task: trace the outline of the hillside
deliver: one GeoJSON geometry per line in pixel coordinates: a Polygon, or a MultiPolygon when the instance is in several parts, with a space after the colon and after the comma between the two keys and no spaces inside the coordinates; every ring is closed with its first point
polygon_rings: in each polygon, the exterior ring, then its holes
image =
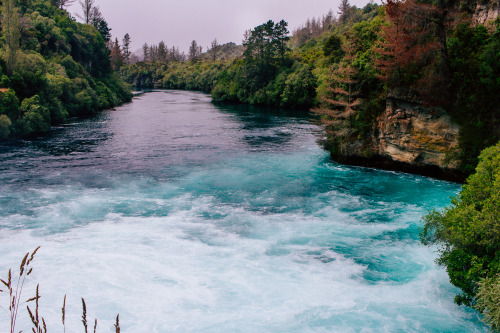
{"type": "Polygon", "coordinates": [[[109,58],[109,51],[106,46],[105,37],[91,25],[78,23],[63,9],[57,7],[53,1],[39,0],[23,2],[18,8],[13,0],[5,0],[2,6],[2,46],[0,50],[0,66],[1,70],[0,91],[0,139],[36,136],[48,132],[51,125],[65,122],[69,117],[89,115],[97,111],[118,105],[131,99],[130,89],[113,72],[109,58]]]}

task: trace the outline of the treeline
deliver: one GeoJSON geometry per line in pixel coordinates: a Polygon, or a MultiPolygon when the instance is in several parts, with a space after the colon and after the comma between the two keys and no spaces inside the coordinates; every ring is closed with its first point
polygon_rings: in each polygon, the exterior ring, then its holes
{"type": "Polygon", "coordinates": [[[325,146],[334,156],[343,154],[354,144],[369,147],[375,135],[375,120],[385,109],[387,93],[393,91],[407,91],[425,106],[445,110],[460,126],[460,155],[449,158],[461,161],[460,170],[466,174],[473,173],[480,150],[500,140],[499,128],[500,82],[500,34],[497,21],[486,26],[472,23],[472,15],[476,7],[472,0],[462,2],[460,7],[454,3],[409,0],[402,2],[393,0],[382,6],[370,3],[361,9],[351,5],[348,0],[343,0],[335,16],[331,11],[321,18],[310,19],[290,37],[286,22],[267,22],[246,32],[241,53],[235,52],[233,58],[213,56],[221,46],[212,47],[202,55],[198,44],[192,43],[192,51],[187,59],[163,59],[149,58],[136,64],[122,66],[119,73],[126,81],[141,88],[169,88],[209,91],[216,100],[296,108],[313,108],[323,122],[327,135],[325,146]]]}
{"type": "Polygon", "coordinates": [[[110,30],[93,0],[84,0],[81,6],[88,5],[83,11],[83,19],[87,24],[79,24],[63,8],[72,1],[64,0],[40,0],[26,1],[4,0],[2,4],[0,63],[1,76],[0,83],[0,139],[12,137],[31,137],[48,132],[51,125],[65,122],[69,117],[93,114],[98,110],[112,107],[131,99],[130,88],[113,73],[109,56],[110,52],[106,45],[110,30]]]}

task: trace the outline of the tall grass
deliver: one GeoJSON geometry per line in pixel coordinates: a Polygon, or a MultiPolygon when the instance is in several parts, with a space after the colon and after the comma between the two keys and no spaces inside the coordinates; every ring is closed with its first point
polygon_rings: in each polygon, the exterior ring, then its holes
{"type": "MultiPolygon", "coordinates": [[[[29,251],[23,258],[19,267],[19,276],[13,278],[12,269],[9,269],[8,275],[6,279],[0,279],[0,282],[8,289],[4,290],[0,289],[0,295],[8,293],[8,311],[10,322],[10,333],[16,333],[16,324],[19,308],[22,305],[27,304],[26,308],[31,321],[33,333],[47,333],[47,326],[44,318],[39,315],[39,299],[41,298],[38,284],[34,296],[23,301],[22,295],[25,282],[28,276],[32,273],[33,269],[30,265],[40,247],[37,247],[30,255],[29,251]],[[33,309],[28,305],[33,302],[36,304],[33,309]]],[[[82,317],[82,322],[84,327],[85,333],[88,333],[87,310],[85,301],[82,297],[82,306],[83,310],[82,317]]],[[[66,296],[65,294],[62,309],[61,307],[63,331],[66,332],[66,296]]],[[[114,325],[116,333],[120,333],[119,314],[118,314],[114,325]]],[[[98,320],[95,319],[93,332],[97,333],[97,326],[98,320]]],[[[1,309],[7,310],[5,307],[0,306],[1,309]]]]}

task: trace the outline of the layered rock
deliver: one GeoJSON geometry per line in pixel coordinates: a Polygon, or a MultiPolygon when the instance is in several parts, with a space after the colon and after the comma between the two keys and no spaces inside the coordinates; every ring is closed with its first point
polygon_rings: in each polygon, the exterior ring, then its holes
{"type": "Polygon", "coordinates": [[[472,19],[474,24],[478,24],[487,25],[494,21],[494,20],[500,16],[500,0],[496,0],[484,1],[479,0],[476,5],[473,15],[472,19]]]}
{"type": "Polygon", "coordinates": [[[458,151],[459,128],[443,110],[438,108],[426,108],[416,96],[407,90],[393,90],[388,94],[385,111],[376,119],[372,135],[366,141],[352,140],[332,158],[343,163],[381,168],[416,173],[449,180],[462,181],[465,177],[458,169],[458,151]]]}
{"type": "Polygon", "coordinates": [[[375,140],[379,155],[387,157],[395,161],[423,166],[435,166],[445,169],[457,169],[458,163],[453,158],[458,149],[459,128],[443,110],[438,108],[426,108],[414,97],[407,93],[403,95],[397,91],[393,91],[387,98],[386,110],[377,120],[377,128],[375,140]]]}

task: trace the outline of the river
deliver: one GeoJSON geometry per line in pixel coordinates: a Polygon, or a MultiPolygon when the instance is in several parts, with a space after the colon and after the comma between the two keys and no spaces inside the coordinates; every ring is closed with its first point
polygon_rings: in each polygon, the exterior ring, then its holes
{"type": "MultiPolygon", "coordinates": [[[[24,253],[41,245],[33,263],[34,270],[25,288],[25,297],[31,297],[37,282],[40,286],[40,314],[46,318],[49,332],[62,332],[61,313],[63,298],[67,295],[66,332],[84,331],[81,321],[81,296],[86,299],[89,324],[98,318],[98,332],[114,332],[113,322],[119,312],[122,332],[486,332],[476,313],[452,302],[456,289],[450,285],[445,270],[435,265],[436,249],[420,245],[418,237],[422,217],[429,209],[445,207],[460,188],[457,184],[407,174],[338,165],[316,144],[321,130],[303,114],[257,107],[213,104],[208,95],[194,92],[158,91],[137,96],[133,102],[88,119],[80,119],[54,129],[48,137],[0,145],[0,275],[5,279],[11,266],[16,273],[24,253]]],[[[31,331],[23,304],[16,330],[31,331]]],[[[8,331],[8,314],[0,308],[0,332],[8,331]]],[[[8,300],[0,294],[1,306],[7,307],[8,300]]]]}

